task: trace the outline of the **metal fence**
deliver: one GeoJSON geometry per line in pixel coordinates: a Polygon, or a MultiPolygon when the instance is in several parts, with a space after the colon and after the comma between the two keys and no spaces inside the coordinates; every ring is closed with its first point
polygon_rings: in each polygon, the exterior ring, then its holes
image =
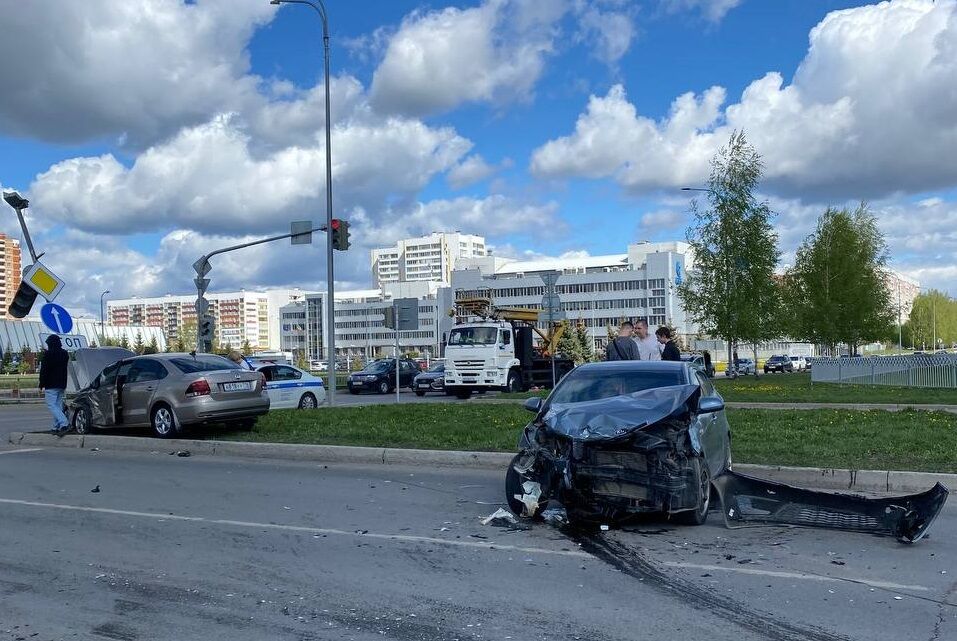
{"type": "Polygon", "coordinates": [[[812,375],[812,382],[833,382],[868,385],[957,389],[957,355],[952,354],[913,355],[831,358],[821,358],[813,360],[812,375]]]}

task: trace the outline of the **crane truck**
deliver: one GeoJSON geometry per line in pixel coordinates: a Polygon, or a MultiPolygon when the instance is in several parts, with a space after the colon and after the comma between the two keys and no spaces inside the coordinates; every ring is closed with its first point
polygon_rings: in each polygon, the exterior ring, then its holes
{"type": "Polygon", "coordinates": [[[536,327],[540,313],[539,309],[498,307],[493,304],[491,297],[457,298],[455,308],[451,313],[455,318],[455,324],[450,331],[446,345],[444,383],[447,392],[463,399],[470,397],[473,392],[496,390],[511,392],[525,391],[534,386],[551,387],[574,367],[573,360],[554,354],[564,329],[564,323],[555,323],[544,332],[536,327]],[[535,333],[541,338],[537,346],[534,342],[535,333]]]}

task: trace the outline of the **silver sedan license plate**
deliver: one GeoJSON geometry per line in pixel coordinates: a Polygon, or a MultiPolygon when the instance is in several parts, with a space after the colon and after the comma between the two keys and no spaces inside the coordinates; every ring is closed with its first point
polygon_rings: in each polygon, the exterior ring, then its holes
{"type": "Polygon", "coordinates": [[[223,390],[227,392],[246,391],[252,390],[252,385],[253,385],[251,381],[247,381],[243,382],[239,382],[223,383],[223,390]]]}

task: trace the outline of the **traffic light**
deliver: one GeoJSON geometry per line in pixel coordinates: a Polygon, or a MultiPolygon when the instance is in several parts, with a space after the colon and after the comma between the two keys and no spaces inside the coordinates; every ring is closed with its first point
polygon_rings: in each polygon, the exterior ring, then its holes
{"type": "Polygon", "coordinates": [[[214,316],[207,314],[200,317],[198,328],[198,332],[200,341],[203,345],[203,351],[208,351],[213,344],[215,325],[214,316]]]}
{"type": "Polygon", "coordinates": [[[344,251],[348,249],[350,245],[349,236],[349,221],[340,219],[333,219],[331,226],[331,239],[332,247],[337,250],[344,251]]]}
{"type": "Polygon", "coordinates": [[[388,328],[395,329],[397,325],[396,324],[396,310],[394,306],[389,307],[384,309],[384,318],[383,325],[388,328]]]}
{"type": "Polygon", "coordinates": [[[8,308],[9,314],[15,318],[24,318],[30,311],[38,295],[37,291],[32,288],[25,282],[22,281],[14,297],[8,308]]]}

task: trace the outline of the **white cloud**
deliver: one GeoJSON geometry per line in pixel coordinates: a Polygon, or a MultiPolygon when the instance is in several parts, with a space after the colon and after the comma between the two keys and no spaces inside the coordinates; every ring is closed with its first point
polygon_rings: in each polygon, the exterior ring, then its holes
{"type": "Polygon", "coordinates": [[[686,221],[686,216],[679,212],[672,210],[659,210],[643,214],[640,219],[640,231],[647,232],[662,230],[673,230],[683,225],[686,221]]]}
{"type": "Polygon", "coordinates": [[[662,5],[667,11],[672,12],[691,10],[700,11],[705,18],[712,22],[718,22],[731,10],[740,4],[743,0],[662,0],[662,5]]]}
{"type": "Polygon", "coordinates": [[[785,84],[780,73],[772,72],[748,85],[739,102],[722,109],[726,91],[715,86],[698,96],[686,94],[675,99],[670,114],[659,122],[640,115],[627,99],[623,87],[615,86],[603,97],[593,95],[573,134],[547,142],[533,153],[531,169],[541,177],[611,177],[630,191],[671,189],[705,180],[710,158],[726,142],[732,129],[743,129],[765,161],[766,187],[780,194],[806,198],[878,198],[897,192],[916,192],[949,186],[957,179],[957,167],[951,160],[957,139],[957,49],[957,1],[895,0],[877,5],[832,12],[810,33],[810,48],[791,84],[785,84]]]}
{"type": "MultiPolygon", "coordinates": [[[[236,117],[221,116],[206,124],[185,129],[169,141],[146,150],[128,169],[110,154],[92,158],[75,158],[58,163],[36,179],[30,190],[37,212],[83,230],[110,233],[132,233],[176,227],[208,232],[229,230],[233,233],[274,230],[292,218],[302,218],[306,212],[317,212],[324,201],[325,146],[288,146],[255,158],[250,149],[250,138],[236,117]]],[[[449,128],[433,129],[418,121],[390,118],[377,123],[353,122],[338,124],[333,134],[333,197],[338,210],[360,205],[379,212],[390,197],[411,198],[428,183],[431,177],[452,167],[472,145],[449,128]]]]}
{"type": "MultiPolygon", "coordinates": [[[[480,154],[474,154],[469,156],[449,171],[447,178],[449,185],[454,189],[460,189],[484,180],[499,171],[500,167],[488,164],[480,154]]],[[[502,166],[510,166],[512,162],[507,159],[502,163],[502,166]]]]}
{"type": "MultiPolygon", "coordinates": [[[[602,11],[600,3],[577,1],[575,6],[581,31],[580,38],[592,43],[592,54],[599,60],[609,65],[615,65],[627,52],[636,34],[633,15],[634,7],[617,10],[602,11]]],[[[612,7],[621,6],[620,2],[612,2],[612,7]]]]}
{"type": "Polygon", "coordinates": [[[371,90],[373,106],[384,112],[421,116],[445,112],[463,103],[480,102],[499,104],[528,99],[543,70],[545,59],[552,51],[558,22],[567,9],[565,0],[486,0],[480,6],[466,9],[452,7],[426,12],[416,11],[407,16],[389,42],[383,60],[374,74],[371,90]]]}
{"type": "Polygon", "coordinates": [[[254,29],[268,21],[276,8],[261,0],[207,0],[193,5],[167,0],[144,0],[63,2],[59,0],[31,0],[4,11],[4,35],[0,42],[0,75],[6,87],[0,105],[0,132],[58,142],[73,142],[107,136],[121,136],[133,143],[156,140],[176,131],[180,126],[205,121],[216,111],[236,108],[256,98],[257,78],[248,75],[249,61],[244,49],[254,29]]]}

